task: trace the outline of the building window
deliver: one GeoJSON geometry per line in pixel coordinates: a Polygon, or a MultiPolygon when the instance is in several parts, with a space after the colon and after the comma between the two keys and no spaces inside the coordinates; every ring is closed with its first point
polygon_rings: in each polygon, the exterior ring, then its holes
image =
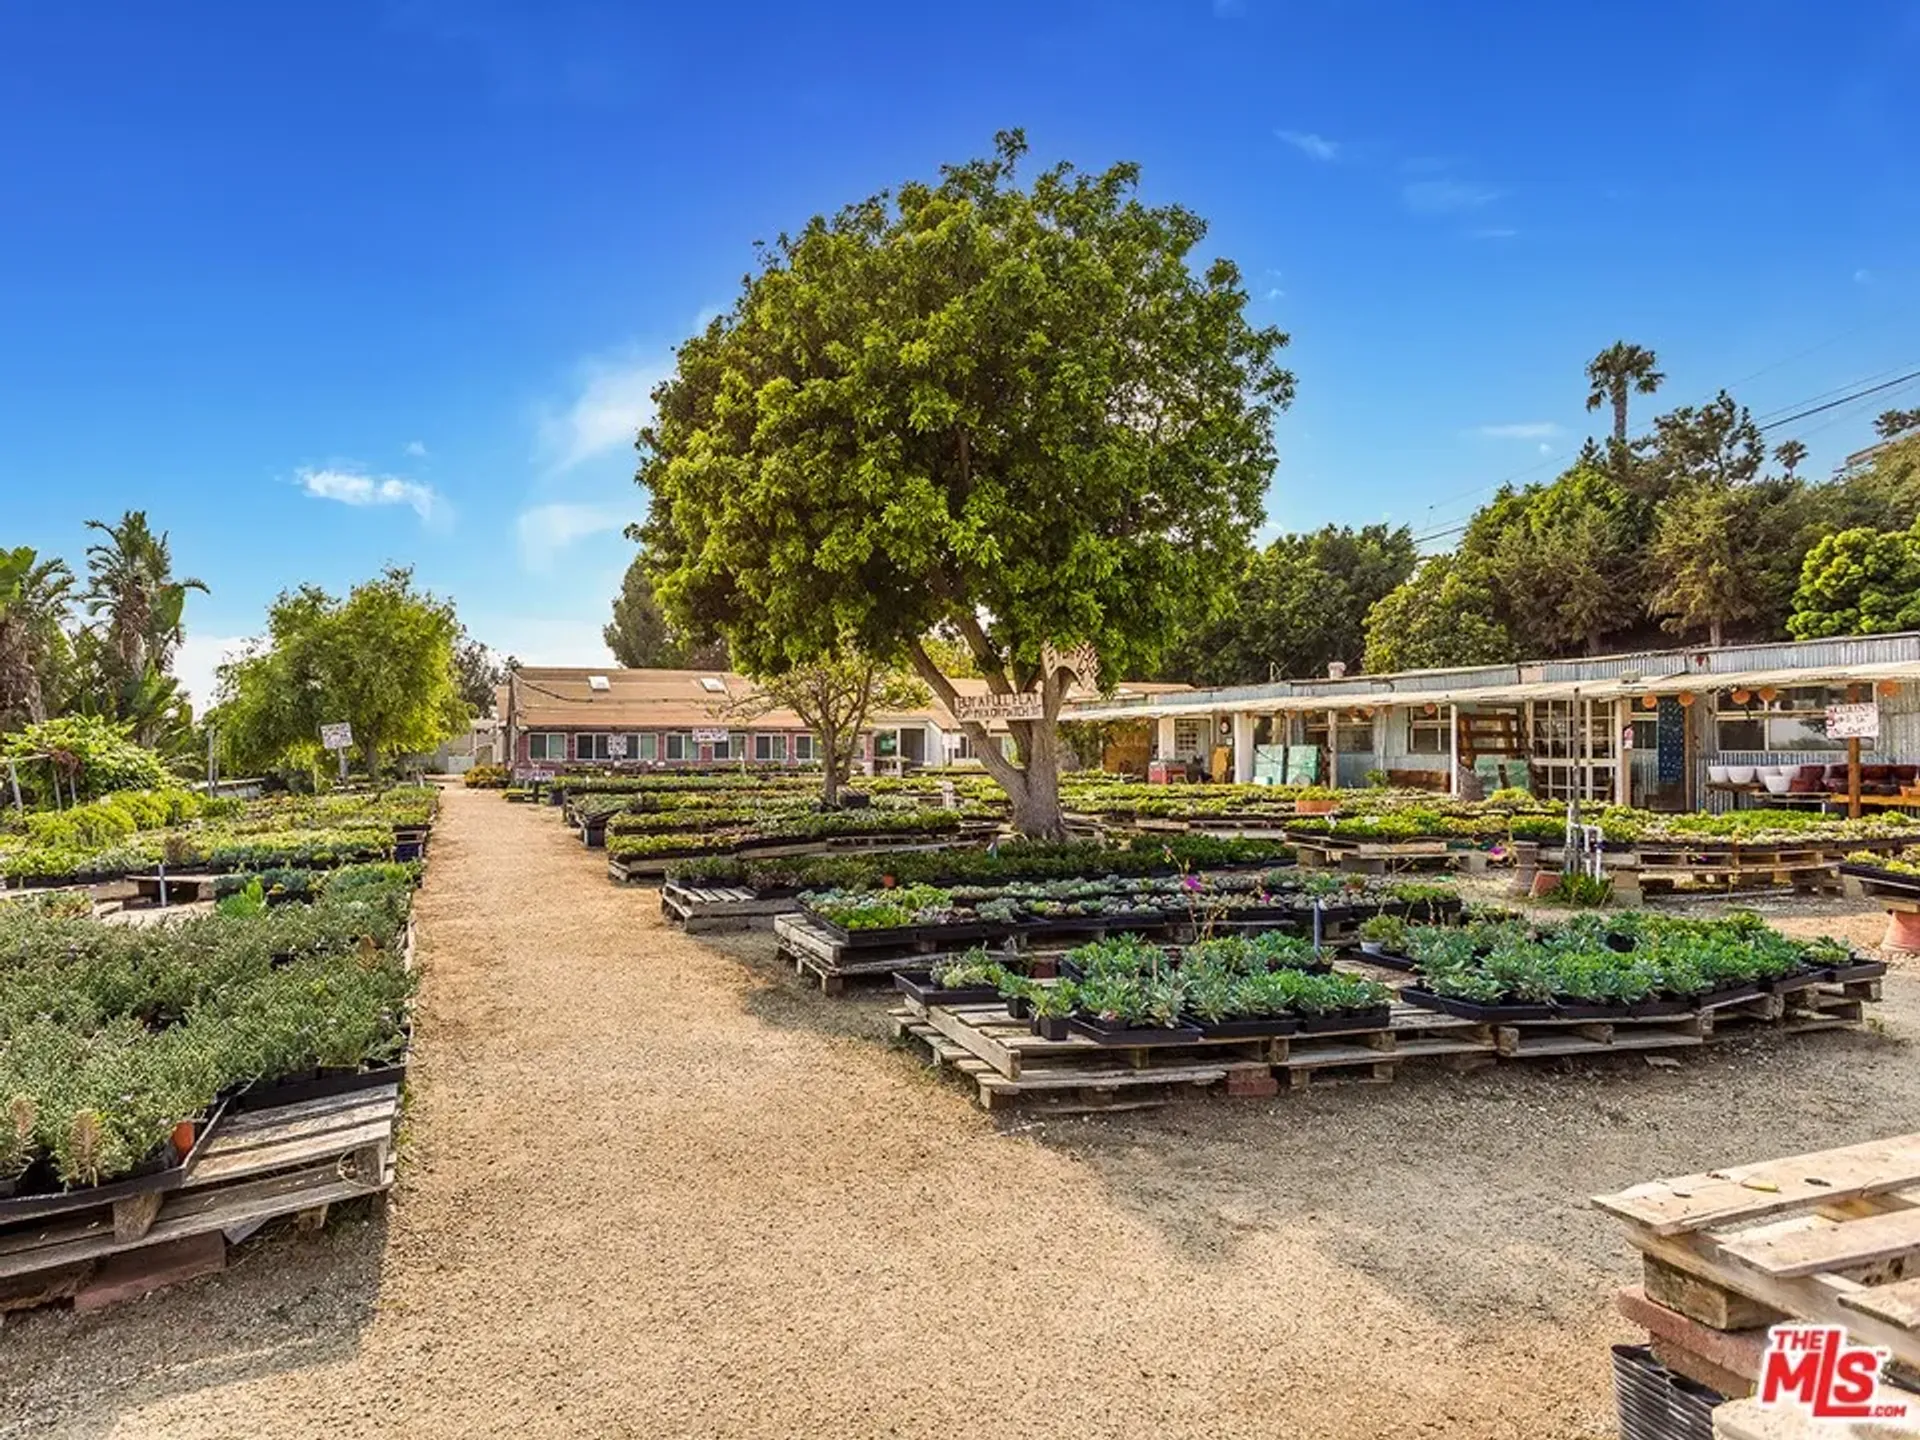
{"type": "Polygon", "coordinates": [[[693,753],[690,736],[683,732],[676,732],[665,735],[665,760],[670,761],[684,761],[690,759],[693,753]]]}
{"type": "Polygon", "coordinates": [[[711,759],[716,762],[734,759],[731,735],[711,742],[711,759]]]}
{"type": "Polygon", "coordinates": [[[899,732],[895,730],[878,730],[873,734],[873,753],[878,758],[890,758],[899,754],[899,732]]]}
{"type": "Polygon", "coordinates": [[[758,762],[778,762],[785,760],[785,735],[759,733],[753,736],[753,759],[758,762]]]}
{"type": "Polygon", "coordinates": [[[801,762],[812,762],[815,758],[815,737],[810,734],[792,736],[791,746],[793,760],[801,762]]]}
{"type": "Polygon", "coordinates": [[[659,744],[659,737],[652,733],[642,733],[633,737],[634,742],[630,757],[641,761],[652,762],[658,760],[659,744]]]}
{"type": "MultiPolygon", "coordinates": [[[[1847,742],[1826,736],[1825,715],[1827,705],[1846,703],[1845,687],[1813,687],[1782,690],[1766,701],[1757,692],[1749,693],[1744,701],[1736,700],[1733,691],[1719,691],[1716,698],[1716,744],[1718,752],[1844,751],[1847,742]]],[[[1872,749],[1873,741],[1862,741],[1862,749],[1872,749]]]]}
{"type": "Polygon", "coordinates": [[[575,758],[581,761],[606,762],[636,758],[638,737],[631,734],[619,736],[602,733],[579,733],[575,735],[575,758]],[[615,741],[624,741],[623,746],[615,741]]]}
{"type": "Polygon", "coordinates": [[[1176,718],[1174,729],[1174,756],[1169,758],[1186,759],[1195,758],[1202,755],[1204,721],[1198,718],[1176,718]]]}
{"type": "MultiPolygon", "coordinates": [[[[1371,754],[1374,747],[1373,727],[1370,720],[1355,720],[1343,714],[1338,727],[1339,750],[1342,756],[1371,754]]],[[[1304,724],[1305,744],[1328,748],[1328,721],[1323,712],[1308,712],[1304,724]]]]}
{"type": "Polygon", "coordinates": [[[1422,711],[1411,711],[1408,716],[1408,753],[1416,755],[1445,755],[1450,753],[1449,717],[1445,715],[1427,715],[1422,711]]]}
{"type": "Polygon", "coordinates": [[[568,758],[567,735],[559,732],[535,732],[528,735],[528,760],[533,763],[565,762],[568,758]]]}

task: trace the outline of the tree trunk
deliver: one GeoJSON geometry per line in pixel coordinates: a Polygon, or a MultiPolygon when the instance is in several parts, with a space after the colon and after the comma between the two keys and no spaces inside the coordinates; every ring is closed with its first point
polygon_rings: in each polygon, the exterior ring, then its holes
{"type": "Polygon", "coordinates": [[[839,791],[841,783],[841,764],[838,735],[831,727],[822,724],[819,736],[823,758],[823,780],[822,805],[825,810],[837,809],[839,791]]]}
{"type": "Polygon", "coordinates": [[[1030,839],[1065,840],[1066,828],[1059,793],[1059,734],[1056,720],[1029,721],[1029,743],[1023,752],[1026,763],[1018,790],[1009,789],[1014,827],[1020,834],[1030,839]]]}
{"type": "Polygon", "coordinates": [[[376,743],[369,741],[362,746],[363,761],[370,784],[377,784],[378,774],[379,751],[376,743]]]}
{"type": "Polygon", "coordinates": [[[1621,445],[1626,444],[1628,429],[1628,397],[1626,389],[1623,385],[1612,397],[1614,412],[1614,438],[1621,445]]]}
{"type": "Polygon", "coordinates": [[[1602,631],[1596,630],[1590,630],[1586,640],[1588,655],[1599,655],[1603,653],[1604,636],[1602,631]]]}
{"type": "Polygon", "coordinates": [[[1717,648],[1721,647],[1724,641],[1724,628],[1723,621],[1717,616],[1710,620],[1709,625],[1711,647],[1717,648]]]}

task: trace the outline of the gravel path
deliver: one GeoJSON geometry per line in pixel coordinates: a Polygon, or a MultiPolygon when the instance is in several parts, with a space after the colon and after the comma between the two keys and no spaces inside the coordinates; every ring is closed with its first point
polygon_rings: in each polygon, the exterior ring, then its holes
{"type": "Polygon", "coordinates": [[[1606,1344],[1624,1336],[1609,1297],[1634,1271],[1612,1225],[1583,1206],[1585,1195],[1665,1173],[1865,1138],[1910,1125],[1920,1103],[1910,1046],[1920,1027],[1920,984],[1910,971],[1891,976],[1882,1019],[1864,1033],[1742,1043],[1654,1071],[1637,1059],[1460,1076],[1407,1072],[1393,1085],[1040,1124],[1000,1123],[881,1042],[883,1000],[832,1001],[800,990],[757,935],[705,945],[662,926],[652,892],[618,890],[546,810],[460,790],[447,794],[420,909],[425,973],[420,1054],[399,1188],[387,1210],[343,1217],[318,1236],[272,1233],[236,1249],[228,1272],[99,1315],[35,1312],[0,1332],[0,1436],[339,1437],[1009,1436],[1594,1437],[1611,1434],[1606,1344]]]}

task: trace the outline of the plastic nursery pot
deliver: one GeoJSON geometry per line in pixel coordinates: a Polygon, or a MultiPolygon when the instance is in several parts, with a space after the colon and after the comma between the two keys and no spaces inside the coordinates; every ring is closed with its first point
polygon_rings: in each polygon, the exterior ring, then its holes
{"type": "Polygon", "coordinates": [[[1072,1030],[1104,1045],[1136,1047],[1189,1044],[1201,1038],[1201,1031],[1195,1026],[1159,1027],[1132,1027],[1126,1021],[1104,1022],[1096,1017],[1075,1015],[1069,1022],[1072,1030]]]}
{"type": "Polygon", "coordinates": [[[1292,1034],[1301,1028],[1301,1017],[1289,1015],[1252,1017],[1208,1022],[1196,1016],[1184,1017],[1188,1023],[1199,1029],[1204,1038],[1213,1039],[1267,1038],[1292,1034]]]}
{"type": "Polygon", "coordinates": [[[1027,996],[1021,995],[1006,996],[1006,1004],[1010,1017],[1017,1020],[1029,1019],[1031,1015],[1031,1001],[1027,996]]]}
{"type": "Polygon", "coordinates": [[[1062,1016],[1036,1016],[1031,1019],[1031,1027],[1036,1035],[1050,1041],[1064,1041],[1069,1039],[1071,1034],[1069,1018],[1062,1016]]]}
{"type": "Polygon", "coordinates": [[[1400,998],[1407,1003],[1476,1021],[1497,1023],[1542,1020],[1554,1018],[1553,1006],[1543,1004],[1480,1004],[1438,995],[1415,986],[1407,986],[1400,991],[1400,998]]]}
{"type": "Polygon", "coordinates": [[[1374,1031],[1386,1028],[1390,1022],[1390,1006],[1382,1005],[1365,1009],[1344,1011],[1300,1017],[1298,1034],[1334,1034],[1355,1031],[1374,1031]]]}

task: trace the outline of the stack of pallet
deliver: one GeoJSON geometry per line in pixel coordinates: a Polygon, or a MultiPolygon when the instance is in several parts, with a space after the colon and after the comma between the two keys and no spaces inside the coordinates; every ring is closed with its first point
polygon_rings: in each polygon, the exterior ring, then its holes
{"type": "MultiPolygon", "coordinates": [[[[1892,1139],[1643,1184],[1593,1200],[1595,1206],[1625,1222],[1629,1241],[1643,1256],[1643,1283],[1619,1293],[1620,1312],[1649,1333],[1653,1355],[1666,1370],[1729,1397],[1749,1396],[1758,1379],[1769,1326],[1791,1321],[1842,1326],[1855,1343],[1886,1349],[1895,1381],[1920,1379],[1920,1133],[1892,1139]]],[[[1752,1435],[1750,1406],[1716,1417],[1717,1434],[1752,1435]]],[[[1846,1430],[1824,1422],[1813,1434],[1844,1437],[1846,1430]]],[[[1648,1434],[1629,1425],[1623,1386],[1623,1435],[1648,1434]]],[[[1791,1419],[1776,1412],[1769,1424],[1786,1427],[1791,1419]]],[[[1780,1427],[1766,1432],[1786,1436],[1804,1432],[1780,1427]]]]}
{"type": "Polygon", "coordinates": [[[241,1241],[271,1219],[292,1215],[306,1228],[318,1228],[332,1204],[386,1191],[393,1183],[393,1142],[401,1105],[397,1084],[254,1111],[228,1112],[219,1121],[174,1189],[138,1189],[137,1182],[103,1188],[112,1198],[89,1203],[84,1193],[10,1199],[0,1220],[0,1314],[70,1298],[76,1309],[93,1309],[224,1267],[228,1243],[241,1241]]]}

